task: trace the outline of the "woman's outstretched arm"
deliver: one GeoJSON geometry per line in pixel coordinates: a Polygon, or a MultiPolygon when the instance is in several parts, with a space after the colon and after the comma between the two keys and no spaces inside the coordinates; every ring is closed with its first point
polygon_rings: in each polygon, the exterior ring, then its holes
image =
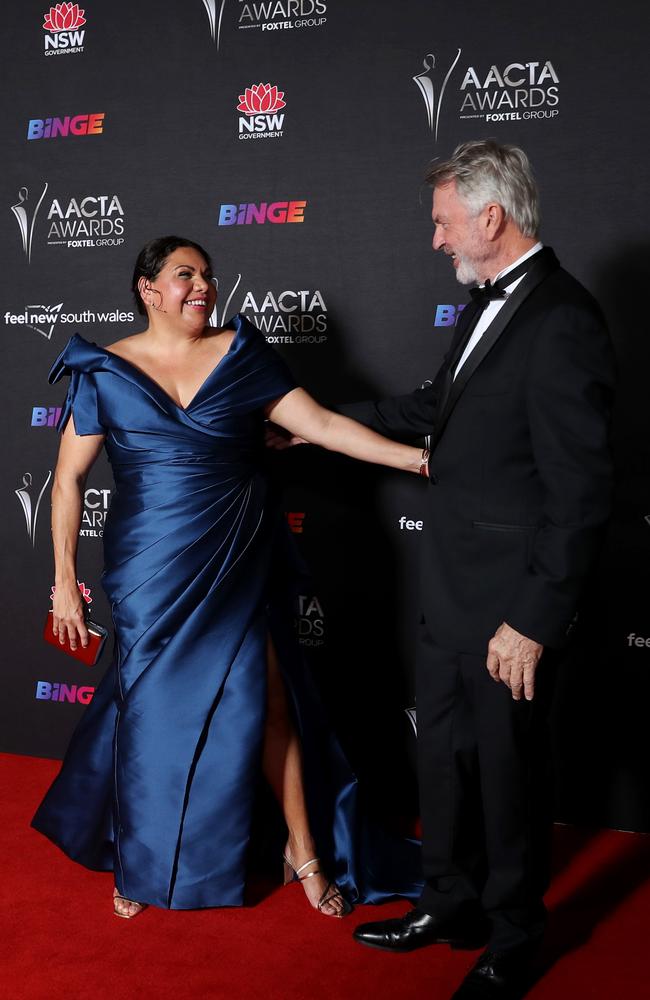
{"type": "Polygon", "coordinates": [[[415,473],[421,472],[422,458],[421,449],[397,443],[382,436],[349,418],[333,412],[321,406],[303,388],[296,388],[267,407],[267,417],[288,431],[312,444],[364,461],[415,473]]]}
{"type": "Polygon", "coordinates": [[[84,490],[87,476],[103,445],[104,435],[76,435],[72,414],[62,436],[52,491],[52,528],[55,568],[55,591],[53,599],[53,627],[63,644],[67,635],[72,649],[76,649],[79,641],[85,647],[88,642],[88,634],[84,621],[82,600],[77,585],[76,560],[78,538],[82,515],[84,490]]]}

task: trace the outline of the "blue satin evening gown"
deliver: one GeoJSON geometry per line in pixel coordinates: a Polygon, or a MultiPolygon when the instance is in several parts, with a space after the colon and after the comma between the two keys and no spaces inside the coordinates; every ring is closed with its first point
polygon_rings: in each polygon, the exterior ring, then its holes
{"type": "Polygon", "coordinates": [[[359,808],[357,782],[329,726],[291,633],[290,576],[284,521],[262,469],[264,406],[296,386],[284,362],[242,315],[230,321],[236,332],[230,348],[184,410],[159,385],[128,362],[75,334],[52,367],[50,383],[70,374],[70,385],[59,427],[63,429],[72,411],[77,434],[103,434],[116,488],[105,528],[103,585],[111,605],[116,637],[114,659],[74,734],[60,772],[32,823],[75,860],[93,869],[113,870],[118,891],[128,898],[168,909],[242,905],[254,801],[260,773],[266,702],[266,638],[270,630],[277,647],[289,700],[303,745],[305,782],[312,828],[323,860],[349,900],[374,902],[397,895],[416,898],[421,888],[417,843],[393,839],[368,825],[359,808]]]}

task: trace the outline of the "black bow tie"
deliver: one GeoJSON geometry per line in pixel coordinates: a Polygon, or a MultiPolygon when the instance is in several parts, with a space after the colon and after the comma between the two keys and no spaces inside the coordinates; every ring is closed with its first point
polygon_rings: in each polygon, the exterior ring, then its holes
{"type": "Polygon", "coordinates": [[[482,308],[486,307],[490,301],[507,298],[507,294],[503,286],[501,286],[499,280],[493,284],[488,278],[483,286],[475,286],[470,288],[469,291],[472,301],[482,308]]]}
{"type": "Polygon", "coordinates": [[[493,283],[488,279],[483,286],[476,286],[468,289],[472,300],[479,308],[484,309],[490,301],[507,298],[506,287],[527,273],[533,263],[537,258],[537,253],[522,262],[493,283]]]}

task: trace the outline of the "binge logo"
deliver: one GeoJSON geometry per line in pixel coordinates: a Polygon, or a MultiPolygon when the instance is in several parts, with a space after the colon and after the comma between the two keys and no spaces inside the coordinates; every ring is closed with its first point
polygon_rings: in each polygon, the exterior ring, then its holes
{"type": "Polygon", "coordinates": [[[32,410],[31,427],[56,427],[62,411],[60,407],[50,407],[34,406],[32,410]]]}
{"type": "Polygon", "coordinates": [[[291,532],[298,534],[303,533],[303,524],[305,516],[305,512],[285,512],[285,516],[291,532]]]}
{"type": "Polygon", "coordinates": [[[95,113],[93,114],[82,114],[74,116],[56,117],[49,117],[45,119],[32,119],[28,121],[27,140],[46,139],[61,137],[93,135],[103,134],[105,113],[95,113]]]}
{"type": "Polygon", "coordinates": [[[455,326],[462,311],[465,307],[465,304],[454,305],[452,304],[439,304],[436,308],[434,323],[434,327],[442,327],[455,326]]]}
{"type": "Polygon", "coordinates": [[[307,200],[295,200],[293,201],[280,201],[271,203],[263,202],[259,203],[227,204],[222,204],[220,208],[219,221],[219,226],[244,225],[249,225],[253,223],[262,224],[267,222],[276,224],[295,223],[303,223],[307,200]]]}
{"type": "Polygon", "coordinates": [[[283,91],[279,91],[276,85],[260,82],[245,89],[244,93],[239,95],[239,103],[236,109],[244,114],[239,117],[239,139],[282,138],[285,114],[276,114],[281,109],[286,107],[283,91]]]}
{"type": "Polygon", "coordinates": [[[44,37],[44,52],[45,56],[75,54],[83,52],[84,30],[79,30],[86,22],[84,9],[79,8],[78,4],[74,3],[64,2],[51,7],[44,20],[42,27],[47,32],[44,37]]]}
{"type": "Polygon", "coordinates": [[[38,680],[36,684],[35,699],[42,700],[57,702],[80,703],[87,706],[90,702],[95,692],[95,688],[91,686],[85,686],[69,685],[62,682],[53,682],[38,680]]]}

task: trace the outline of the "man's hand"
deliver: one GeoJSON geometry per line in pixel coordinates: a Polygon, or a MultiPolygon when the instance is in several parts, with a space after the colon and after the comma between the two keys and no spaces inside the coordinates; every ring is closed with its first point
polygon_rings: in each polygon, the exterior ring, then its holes
{"type": "Polygon", "coordinates": [[[265,443],[266,447],[276,450],[283,450],[295,445],[308,443],[305,439],[291,434],[283,428],[272,422],[267,420],[265,423],[265,443]]]}
{"type": "Polygon", "coordinates": [[[534,685],[536,668],[544,648],[543,645],[523,635],[504,622],[497,630],[488,645],[487,668],[491,676],[497,681],[501,680],[511,689],[513,700],[520,700],[523,692],[526,700],[531,701],[534,695],[534,685]]]}

